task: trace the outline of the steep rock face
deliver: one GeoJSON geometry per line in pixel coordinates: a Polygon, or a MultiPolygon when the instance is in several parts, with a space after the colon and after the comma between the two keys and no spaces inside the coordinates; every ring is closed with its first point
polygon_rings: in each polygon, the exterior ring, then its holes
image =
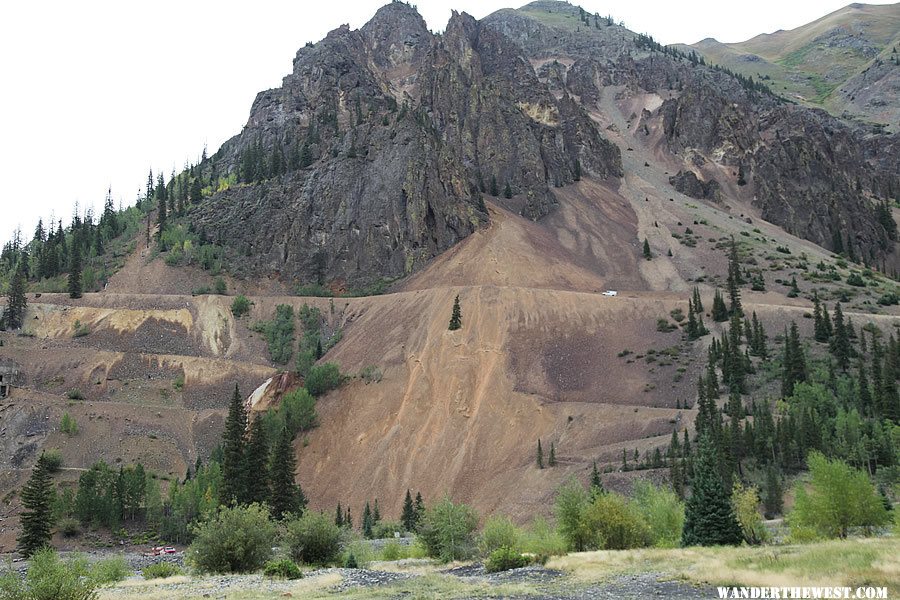
{"type": "Polygon", "coordinates": [[[534,70],[515,45],[465,14],[454,13],[443,36],[432,35],[415,9],[398,1],[380,8],[372,20],[356,32],[343,25],[320,42],[300,49],[281,87],[258,94],[243,132],[228,142],[202,169],[207,173],[229,174],[243,182],[209,198],[191,211],[192,226],[231,250],[235,271],[276,273],[286,279],[357,284],[405,275],[476,230],[488,220],[481,194],[509,189],[523,214],[535,220],[551,212],[555,200],[550,188],[573,182],[579,170],[601,178],[622,175],[619,149],[602,138],[582,107],[565,96],[558,99],[535,77],[534,70]]]}
{"type": "Polygon", "coordinates": [[[721,187],[718,182],[714,179],[707,181],[703,181],[699,179],[693,171],[679,171],[677,174],[669,178],[669,183],[679,192],[694,198],[710,200],[716,202],[721,201],[721,187]]]}
{"type": "MultiPolygon", "coordinates": [[[[875,208],[885,198],[892,198],[900,188],[900,171],[891,151],[897,144],[895,137],[853,127],[822,111],[790,105],[746,86],[728,74],[652,48],[651,44],[620,26],[588,26],[581,21],[577,6],[539,1],[515,11],[501,10],[485,18],[484,22],[517,42],[532,61],[566,65],[565,90],[590,110],[596,109],[605,86],[623,86],[629,94],[654,93],[665,99],[660,106],[642,119],[659,119],[667,149],[689,163],[698,157],[746,174],[749,198],[762,212],[762,216],[794,234],[833,250],[847,250],[859,258],[879,262],[894,251],[894,241],[878,218],[875,208]]],[[[548,69],[544,73],[561,78],[548,69]]]]}

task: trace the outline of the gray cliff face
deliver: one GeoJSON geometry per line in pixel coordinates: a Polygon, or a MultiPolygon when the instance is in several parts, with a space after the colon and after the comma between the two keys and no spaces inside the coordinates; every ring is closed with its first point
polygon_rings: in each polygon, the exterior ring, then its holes
{"type": "MultiPolygon", "coordinates": [[[[895,198],[900,188],[897,134],[886,135],[852,126],[822,111],[786,104],[778,99],[747,88],[729,74],[636,44],[636,35],[617,25],[571,28],[552,26],[553,19],[542,20],[542,14],[568,11],[577,16],[577,7],[539,0],[517,11],[500,10],[482,21],[517,43],[532,61],[553,61],[541,71],[551,83],[564,81],[565,91],[578,98],[588,110],[597,106],[603,86],[623,86],[632,93],[657,92],[667,98],[655,112],[642,115],[642,120],[659,119],[669,149],[689,163],[700,157],[734,168],[743,167],[754,204],[761,209],[763,217],[798,235],[830,249],[851,246],[857,257],[876,262],[893,252],[895,244],[877,217],[875,206],[885,198],[895,198]],[[561,68],[563,58],[570,64],[561,68]]],[[[714,198],[717,191],[704,189],[699,179],[684,174],[672,178],[675,186],[696,198],[714,198]]]]}
{"type": "Polygon", "coordinates": [[[619,149],[602,138],[582,107],[565,96],[557,100],[539,81],[518,47],[466,14],[454,14],[443,36],[432,36],[414,8],[396,1],[381,8],[369,23],[356,32],[345,26],[330,32],[323,41],[300,49],[281,87],[258,94],[243,132],[226,143],[204,168],[239,177],[243,182],[207,199],[191,210],[192,226],[225,246],[236,257],[235,270],[251,274],[279,274],[283,279],[364,285],[381,279],[404,276],[488,222],[482,199],[495,181],[500,194],[508,184],[525,216],[537,219],[551,212],[554,202],[551,187],[573,182],[577,163],[584,173],[608,178],[622,174],[619,149]],[[249,165],[265,175],[245,176],[249,165]]]}

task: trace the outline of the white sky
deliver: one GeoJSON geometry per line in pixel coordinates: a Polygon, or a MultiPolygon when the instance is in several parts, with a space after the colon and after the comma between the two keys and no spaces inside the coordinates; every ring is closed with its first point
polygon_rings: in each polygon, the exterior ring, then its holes
{"type": "MultiPolygon", "coordinates": [[[[205,143],[211,153],[244,126],[257,91],[279,86],[283,76],[290,72],[296,50],[310,40],[314,42],[344,22],[358,29],[386,0],[367,0],[319,2],[302,1],[164,0],[142,3],[118,0],[19,0],[0,4],[0,117],[0,243],[5,243],[18,225],[29,240],[38,218],[61,217],[68,224],[74,202],[100,210],[109,185],[115,198],[130,204],[144,184],[149,167],[167,176],[187,160],[196,161],[205,143]]],[[[797,27],[844,6],[849,0],[755,0],[751,3],[720,0],[580,0],[584,9],[621,20],[632,30],[649,33],[662,43],[695,42],[707,36],[734,43],[764,32],[797,27]]],[[[526,0],[423,0],[416,4],[432,30],[443,30],[453,8],[480,18],[500,8],[519,5],[526,0]]]]}

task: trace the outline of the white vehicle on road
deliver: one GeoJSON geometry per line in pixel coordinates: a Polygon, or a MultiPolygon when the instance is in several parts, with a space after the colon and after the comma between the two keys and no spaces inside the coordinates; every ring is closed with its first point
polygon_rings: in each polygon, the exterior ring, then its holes
{"type": "Polygon", "coordinates": [[[618,292],[614,290],[607,290],[602,293],[602,295],[610,297],[614,297],[617,296],[618,292]]]}

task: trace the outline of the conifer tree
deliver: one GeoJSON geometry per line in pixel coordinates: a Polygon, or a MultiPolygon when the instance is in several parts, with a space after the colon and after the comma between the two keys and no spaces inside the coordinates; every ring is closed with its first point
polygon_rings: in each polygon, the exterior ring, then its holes
{"type": "Polygon", "coordinates": [[[837,361],[838,365],[845,372],[848,367],[852,349],[850,343],[847,330],[844,321],[840,301],[835,305],[833,323],[833,336],[831,342],[831,350],[837,361]]]}
{"type": "Polygon", "coordinates": [[[244,460],[246,442],[245,437],[247,425],[247,413],[236,383],[225,423],[223,439],[222,484],[221,499],[224,504],[229,505],[242,502],[246,495],[245,491],[244,460]]]}
{"type": "Polygon", "coordinates": [[[715,292],[712,309],[712,317],[715,322],[723,322],[728,320],[728,310],[724,302],[724,300],[718,287],[715,292]]]}
{"type": "Polygon", "coordinates": [[[414,533],[416,525],[416,513],[411,494],[409,489],[407,489],[403,505],[401,516],[401,522],[405,531],[414,533]]]}
{"type": "Polygon", "coordinates": [[[763,503],[766,518],[770,519],[775,518],[776,515],[781,513],[783,505],[783,492],[779,476],[774,467],[771,465],[767,468],[763,503]]]}
{"type": "Polygon", "coordinates": [[[508,181],[507,181],[505,185],[504,192],[504,196],[507,200],[508,199],[512,198],[513,193],[512,192],[511,187],[508,181]]]}
{"type": "Polygon", "coordinates": [[[417,492],[415,500],[416,525],[417,527],[426,512],[425,504],[420,492],[417,492]]]}
{"type": "Polygon", "coordinates": [[[245,480],[244,484],[245,496],[242,500],[247,503],[265,503],[270,499],[268,466],[269,458],[269,447],[261,417],[253,418],[250,428],[250,436],[244,454],[244,474],[245,480]]]}
{"type": "Polygon", "coordinates": [[[5,322],[5,327],[9,329],[18,329],[23,326],[27,303],[25,292],[26,282],[26,278],[23,266],[24,261],[20,259],[17,265],[9,286],[7,297],[7,305],[4,318],[5,322]]]}
{"type": "Polygon", "coordinates": [[[580,160],[576,158],[574,165],[574,181],[581,181],[582,172],[580,160]]]}
{"type": "Polygon", "coordinates": [[[590,484],[590,492],[593,497],[595,497],[600,494],[605,493],[605,491],[599,471],[598,472],[596,461],[593,462],[590,484]]]}
{"type": "Polygon", "coordinates": [[[548,465],[553,468],[557,464],[556,460],[555,443],[551,441],[551,445],[548,460],[548,465]]]}
{"type": "Polygon", "coordinates": [[[544,469],[543,452],[540,437],[538,439],[537,447],[536,462],[539,469],[544,469]]]}
{"type": "Polygon", "coordinates": [[[742,533],[733,511],[728,490],[723,483],[720,473],[721,456],[713,440],[706,434],[700,437],[700,445],[691,486],[691,494],[685,506],[685,518],[682,535],[682,546],[739,545],[743,539],[742,533]]]}
{"type": "Polygon", "coordinates": [[[727,287],[730,300],[729,313],[733,315],[742,313],[739,286],[744,282],[740,270],[739,257],[737,243],[732,235],[728,261],[728,268],[727,287]]]}
{"type": "Polygon", "coordinates": [[[344,514],[341,505],[339,501],[336,508],[335,520],[334,520],[336,527],[343,527],[344,523],[344,514]]]}
{"type": "Polygon", "coordinates": [[[381,515],[378,500],[376,497],[373,504],[372,513],[372,522],[373,526],[377,526],[381,520],[381,515]]]}
{"type": "Polygon", "coordinates": [[[807,381],[807,373],[805,357],[801,343],[798,329],[796,323],[792,321],[789,333],[785,332],[785,340],[782,370],[782,396],[787,397],[793,394],[794,386],[798,383],[807,381]]]}
{"type": "Polygon", "coordinates": [[[80,245],[74,236],[70,255],[70,259],[68,279],[68,291],[70,298],[77,299],[82,297],[82,275],[81,252],[80,245]]]}
{"type": "Polygon", "coordinates": [[[700,314],[704,311],[704,309],[698,287],[694,285],[693,292],[693,305],[697,313],[700,314]]]}
{"type": "Polygon", "coordinates": [[[364,508],[362,518],[362,531],[365,538],[370,539],[373,537],[372,522],[372,518],[370,505],[368,501],[367,501],[364,508]]]}
{"type": "Polygon", "coordinates": [[[53,490],[49,463],[46,455],[42,453],[38,459],[29,479],[21,493],[21,500],[23,508],[20,519],[21,529],[17,541],[20,553],[27,558],[39,550],[49,545],[51,539],[53,490]]]}
{"type": "Polygon", "coordinates": [[[452,313],[448,329],[452,331],[457,330],[461,328],[461,309],[458,295],[456,295],[452,309],[452,313]]]}
{"type": "Polygon", "coordinates": [[[162,235],[167,225],[167,205],[165,195],[157,190],[157,222],[158,226],[157,237],[157,241],[161,243],[162,239],[162,235]]]}
{"type": "MultiPolygon", "coordinates": [[[[285,515],[291,513],[296,514],[305,509],[306,499],[300,486],[295,483],[296,464],[291,439],[291,434],[287,427],[283,427],[275,446],[273,453],[270,472],[271,486],[270,504],[274,518],[281,518],[285,515]]],[[[339,502],[336,513],[336,524],[342,525],[341,508],[339,502]]]]}
{"type": "MultiPolygon", "coordinates": [[[[814,292],[813,301],[814,334],[815,341],[824,342],[828,341],[828,332],[823,320],[822,307],[817,292],[814,292]]],[[[826,312],[825,318],[827,318],[827,314],[826,312]]]]}
{"type": "Polygon", "coordinates": [[[651,260],[653,257],[649,243],[646,237],[643,242],[643,257],[647,260],[651,260]]]}
{"type": "Polygon", "coordinates": [[[496,176],[492,175],[490,188],[490,192],[491,196],[495,197],[499,197],[499,190],[497,184],[496,176]]]}

